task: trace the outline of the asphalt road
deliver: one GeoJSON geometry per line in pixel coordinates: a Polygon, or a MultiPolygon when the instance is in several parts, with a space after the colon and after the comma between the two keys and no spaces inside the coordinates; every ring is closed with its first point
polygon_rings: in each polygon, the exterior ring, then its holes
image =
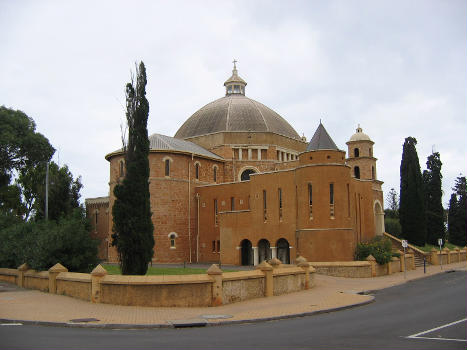
{"type": "Polygon", "coordinates": [[[466,349],[467,344],[466,339],[466,271],[458,271],[440,274],[376,292],[376,302],[367,305],[342,311],[306,317],[270,322],[198,328],[137,330],[123,330],[47,327],[43,326],[9,325],[0,326],[0,349],[379,349],[466,349]]]}

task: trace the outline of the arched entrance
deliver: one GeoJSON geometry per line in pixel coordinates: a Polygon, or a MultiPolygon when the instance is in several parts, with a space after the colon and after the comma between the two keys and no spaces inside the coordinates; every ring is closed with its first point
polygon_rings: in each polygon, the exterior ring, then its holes
{"type": "Polygon", "coordinates": [[[258,243],[258,263],[261,263],[262,261],[271,259],[271,252],[270,245],[269,241],[265,239],[261,239],[258,243]]]}
{"type": "Polygon", "coordinates": [[[286,239],[282,238],[278,240],[276,244],[277,248],[277,259],[278,259],[284,264],[290,264],[290,248],[289,243],[286,239]]]}
{"type": "Polygon", "coordinates": [[[241,265],[245,266],[252,265],[253,265],[253,255],[252,244],[248,239],[244,239],[241,243],[241,265]]]}
{"type": "Polygon", "coordinates": [[[250,175],[256,173],[256,171],[252,169],[246,169],[241,173],[240,180],[242,181],[246,181],[250,180],[250,175]]]}
{"type": "Polygon", "coordinates": [[[383,234],[385,230],[384,223],[384,213],[382,209],[381,205],[379,201],[375,201],[374,208],[374,214],[375,230],[375,234],[377,235],[381,235],[383,234]]]}

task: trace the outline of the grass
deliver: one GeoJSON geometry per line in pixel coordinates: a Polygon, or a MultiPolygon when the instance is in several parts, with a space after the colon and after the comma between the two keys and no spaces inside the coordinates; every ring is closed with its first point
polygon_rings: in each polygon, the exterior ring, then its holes
{"type": "MultiPolygon", "coordinates": [[[[417,248],[418,248],[425,252],[429,252],[434,248],[437,250],[439,250],[439,246],[432,245],[428,244],[425,244],[425,246],[417,246],[417,248]]],[[[451,250],[457,248],[461,249],[464,247],[459,247],[451,243],[447,242],[442,248],[447,247],[451,250]]]]}
{"type": "MultiPolygon", "coordinates": [[[[166,268],[158,267],[149,267],[146,275],[175,275],[198,274],[202,274],[206,273],[206,269],[198,268],[182,268],[184,267],[179,268],[165,267],[166,268]]],[[[120,275],[121,273],[120,267],[118,265],[114,265],[104,264],[103,266],[107,271],[111,275],[120,275]]]]}

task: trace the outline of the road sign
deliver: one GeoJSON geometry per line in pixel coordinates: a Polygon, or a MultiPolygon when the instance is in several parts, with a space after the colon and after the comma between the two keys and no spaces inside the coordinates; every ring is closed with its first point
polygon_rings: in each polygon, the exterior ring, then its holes
{"type": "Polygon", "coordinates": [[[444,239],[440,238],[438,240],[438,245],[441,246],[443,245],[443,240],[444,239]]]}
{"type": "Polygon", "coordinates": [[[407,240],[402,240],[402,246],[403,248],[407,248],[408,247],[408,243],[407,240]]]}

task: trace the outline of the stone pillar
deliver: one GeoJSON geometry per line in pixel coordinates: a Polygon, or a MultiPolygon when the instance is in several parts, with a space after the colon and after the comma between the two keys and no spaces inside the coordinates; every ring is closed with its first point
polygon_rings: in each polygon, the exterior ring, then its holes
{"type": "Polygon", "coordinates": [[[264,261],[256,267],[258,269],[262,271],[265,277],[265,297],[268,297],[273,296],[273,270],[272,266],[265,261],[264,261]]]}
{"type": "Polygon", "coordinates": [[[49,274],[49,293],[56,294],[57,288],[56,279],[59,273],[64,272],[68,272],[68,269],[59,263],[57,263],[52,267],[48,270],[49,274]]]}
{"type": "Polygon", "coordinates": [[[457,254],[457,262],[461,262],[460,249],[457,247],[456,246],[455,250],[457,254]]]}
{"type": "Polygon", "coordinates": [[[295,262],[297,265],[302,262],[307,262],[307,260],[302,256],[298,256],[295,260],[295,262]]]}
{"type": "Polygon", "coordinates": [[[431,264],[434,265],[439,265],[438,251],[434,248],[432,248],[430,252],[431,254],[431,264]]]}
{"type": "Polygon", "coordinates": [[[270,247],[271,249],[271,257],[272,259],[277,258],[277,247],[270,247]]]}
{"type": "Polygon", "coordinates": [[[405,255],[403,251],[399,250],[396,252],[399,253],[400,257],[400,271],[403,272],[406,270],[410,269],[408,267],[407,269],[405,255]]]}
{"type": "Polygon", "coordinates": [[[370,263],[371,267],[371,277],[376,277],[376,261],[374,257],[371,254],[365,259],[370,263]]]}
{"type": "Polygon", "coordinates": [[[18,271],[17,278],[17,284],[19,287],[23,287],[24,285],[24,273],[28,270],[30,269],[27,263],[23,263],[25,264],[20,265],[17,270],[18,271]]]}
{"type": "Polygon", "coordinates": [[[101,281],[108,273],[100,264],[95,267],[91,273],[91,302],[94,303],[100,303],[101,301],[101,281]]]}
{"type": "Polygon", "coordinates": [[[443,250],[443,251],[446,255],[447,256],[446,260],[446,264],[450,264],[451,262],[450,252],[449,248],[445,247],[443,250]]]}
{"type": "Polygon", "coordinates": [[[223,304],[223,296],[222,275],[222,271],[217,264],[213,264],[207,271],[207,273],[212,280],[213,280],[212,287],[212,291],[211,306],[219,306],[223,304]]]}
{"type": "Polygon", "coordinates": [[[302,261],[298,263],[297,266],[301,268],[305,271],[305,289],[309,289],[311,288],[310,273],[310,266],[309,262],[305,261],[302,261]]]}
{"type": "Polygon", "coordinates": [[[258,265],[259,263],[258,247],[252,247],[253,251],[253,262],[254,266],[258,265]]]}

